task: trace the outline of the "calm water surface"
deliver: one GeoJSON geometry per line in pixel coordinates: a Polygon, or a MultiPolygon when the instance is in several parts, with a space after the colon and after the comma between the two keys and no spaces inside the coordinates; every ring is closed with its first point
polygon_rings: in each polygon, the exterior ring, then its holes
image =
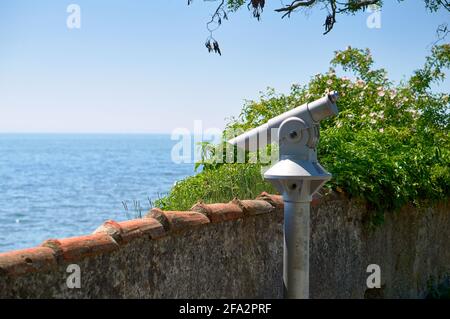
{"type": "Polygon", "coordinates": [[[135,216],[133,200],[139,201],[144,213],[150,206],[148,198],[153,200],[166,193],[176,181],[194,173],[192,164],[176,164],[171,161],[171,148],[178,141],[172,141],[169,135],[22,135],[0,134],[0,252],[36,246],[46,239],[74,236],[91,233],[107,219],[126,220],[135,216]],[[128,214],[123,207],[122,201],[128,201],[128,214]]]}

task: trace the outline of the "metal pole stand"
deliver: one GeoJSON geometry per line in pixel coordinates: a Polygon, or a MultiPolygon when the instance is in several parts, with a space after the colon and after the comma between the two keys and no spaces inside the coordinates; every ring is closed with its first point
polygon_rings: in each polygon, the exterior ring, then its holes
{"type": "Polygon", "coordinates": [[[272,133],[277,134],[279,146],[279,161],[265,173],[264,177],[272,183],[283,196],[285,204],[284,241],[284,267],[283,274],[286,298],[309,298],[309,243],[310,203],[313,196],[331,176],[317,161],[316,147],[319,139],[319,121],[338,114],[336,103],[339,93],[332,91],[324,97],[310,103],[304,104],[275,117],[260,126],[253,129],[230,140],[229,143],[247,151],[253,151],[266,147],[268,139],[272,140],[272,133]]]}
{"type": "Polygon", "coordinates": [[[284,251],[283,278],[285,290],[285,298],[302,299],[309,299],[309,249],[310,227],[310,205],[313,195],[332,177],[317,161],[316,147],[319,139],[319,125],[315,120],[305,121],[297,117],[291,117],[282,122],[278,130],[279,146],[279,161],[264,174],[265,179],[271,182],[283,196],[284,202],[284,251]]]}

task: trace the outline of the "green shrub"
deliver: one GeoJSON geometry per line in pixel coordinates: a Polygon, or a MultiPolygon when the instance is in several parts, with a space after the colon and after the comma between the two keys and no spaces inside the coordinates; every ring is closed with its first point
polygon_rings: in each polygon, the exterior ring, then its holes
{"type": "Polygon", "coordinates": [[[263,181],[259,164],[226,164],[214,170],[205,170],[198,174],[177,182],[168,195],[156,201],[156,206],[168,210],[189,210],[195,202],[200,200],[206,203],[222,202],[226,202],[236,197],[241,199],[252,198],[264,191],[274,192],[270,185],[263,181]]]}
{"type": "MultiPolygon", "coordinates": [[[[423,199],[436,199],[448,197],[450,180],[449,107],[449,94],[433,91],[432,87],[444,79],[444,70],[450,67],[450,44],[434,47],[423,68],[415,71],[409,80],[396,84],[388,80],[385,69],[374,69],[370,51],[351,48],[336,52],[329,72],[312,77],[307,86],[293,85],[289,94],[278,94],[272,89],[268,89],[258,101],[247,101],[238,117],[231,119],[224,134],[232,130],[248,130],[264,123],[271,118],[299,105],[316,100],[330,90],[336,90],[341,94],[338,102],[339,116],[321,123],[321,139],[318,151],[319,162],[333,174],[333,179],[325,186],[366,200],[377,211],[396,209],[408,202],[417,202],[423,199]],[[335,68],[345,75],[338,77],[335,68]]],[[[187,209],[198,200],[209,202],[225,202],[235,197],[252,198],[263,190],[274,191],[269,184],[263,181],[260,164],[224,164],[214,161],[218,154],[214,147],[204,145],[207,155],[201,165],[204,169],[196,175],[179,182],[166,197],[156,202],[158,206],[167,209],[187,209]]]]}

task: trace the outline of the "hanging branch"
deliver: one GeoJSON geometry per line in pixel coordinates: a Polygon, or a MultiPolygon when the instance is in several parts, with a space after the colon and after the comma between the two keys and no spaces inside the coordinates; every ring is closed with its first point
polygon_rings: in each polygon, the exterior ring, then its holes
{"type": "Polygon", "coordinates": [[[249,10],[253,9],[253,17],[257,19],[259,21],[265,5],[265,0],[252,0],[248,3],[247,7],[249,10]]]}
{"type": "Polygon", "coordinates": [[[330,32],[333,28],[335,23],[336,23],[336,4],[335,0],[331,0],[331,14],[327,14],[329,15],[327,16],[324,24],[325,28],[325,32],[322,34],[325,35],[330,32]]]}
{"type": "Polygon", "coordinates": [[[436,35],[437,39],[433,44],[433,46],[438,44],[438,43],[442,41],[446,38],[449,33],[450,35],[450,29],[447,23],[442,23],[444,24],[439,25],[436,31],[436,35]]]}
{"type": "Polygon", "coordinates": [[[227,20],[228,18],[227,12],[225,10],[225,0],[221,0],[220,4],[219,4],[211,18],[211,20],[207,22],[206,26],[210,34],[206,40],[205,45],[209,52],[213,52],[221,55],[221,52],[219,44],[213,36],[213,32],[220,27],[222,23],[222,19],[227,20]]]}
{"type": "MultiPolygon", "coordinates": [[[[205,42],[205,46],[209,52],[216,53],[221,55],[221,50],[218,42],[213,36],[213,32],[217,30],[221,25],[224,20],[228,20],[227,3],[228,7],[232,1],[221,0],[216,9],[212,15],[210,20],[206,24],[207,29],[210,33],[208,37],[205,42]]],[[[253,10],[253,17],[259,21],[265,5],[265,0],[250,0],[247,6],[248,10],[253,10]]],[[[188,0],[188,5],[192,4],[193,0],[188,0]]],[[[218,1],[216,0],[203,0],[206,1],[218,1]]]]}
{"type": "MultiPolygon", "coordinates": [[[[217,53],[217,54],[221,55],[220,47],[218,42],[213,36],[213,32],[218,29],[221,25],[223,20],[228,20],[228,15],[226,9],[226,5],[225,0],[221,0],[219,4],[211,17],[211,19],[206,23],[206,27],[209,32],[209,35],[205,42],[205,46],[209,52],[217,53]]],[[[188,5],[192,4],[193,0],[188,0],[188,5]]],[[[215,0],[203,0],[206,1],[217,1],[215,0]]]]}

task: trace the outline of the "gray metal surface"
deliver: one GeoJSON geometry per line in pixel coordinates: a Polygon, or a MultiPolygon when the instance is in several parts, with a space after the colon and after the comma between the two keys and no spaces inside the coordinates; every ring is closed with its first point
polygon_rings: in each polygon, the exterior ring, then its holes
{"type": "Polygon", "coordinates": [[[285,291],[285,297],[305,299],[309,298],[309,250],[310,228],[310,203],[313,196],[331,176],[318,162],[316,148],[319,141],[319,121],[338,114],[336,103],[339,94],[333,92],[311,103],[305,104],[278,116],[270,120],[266,123],[229,141],[232,144],[249,151],[253,151],[267,146],[260,141],[268,141],[276,135],[279,146],[279,161],[264,173],[264,177],[273,184],[282,195],[285,203],[284,210],[284,243],[283,276],[285,291]],[[267,135],[261,140],[260,135],[267,135]]]}

